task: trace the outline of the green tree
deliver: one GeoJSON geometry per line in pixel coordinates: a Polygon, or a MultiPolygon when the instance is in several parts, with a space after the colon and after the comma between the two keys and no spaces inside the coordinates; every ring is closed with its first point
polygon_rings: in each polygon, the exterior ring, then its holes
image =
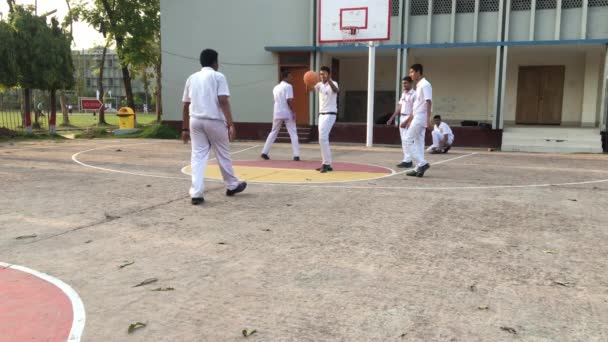
{"type": "Polygon", "coordinates": [[[0,67],[0,88],[9,88],[15,86],[18,81],[18,69],[16,51],[15,31],[12,26],[8,23],[4,21],[0,21],[0,40],[3,44],[0,44],[0,67]]]}
{"type": "Polygon", "coordinates": [[[26,128],[31,132],[31,89],[46,89],[44,77],[46,70],[44,69],[45,65],[47,43],[45,40],[49,29],[44,18],[35,16],[31,7],[26,8],[20,5],[16,5],[9,0],[10,10],[9,19],[15,31],[15,54],[18,61],[23,61],[23,63],[18,63],[18,72],[17,83],[23,90],[23,98],[22,119],[26,128]]]}
{"type": "Polygon", "coordinates": [[[138,41],[145,38],[154,38],[150,33],[150,26],[160,28],[160,0],[98,0],[82,1],[73,9],[76,16],[98,30],[103,35],[112,37],[121,65],[122,74],[128,106],[133,107],[135,106],[131,81],[131,69],[136,63],[133,57],[134,52],[133,47],[142,47],[138,41]]]}
{"type": "Polygon", "coordinates": [[[52,134],[55,134],[56,112],[56,94],[57,90],[71,89],[74,85],[74,68],[71,51],[71,41],[68,35],[60,26],[56,18],[52,18],[50,30],[45,31],[47,45],[46,52],[44,80],[45,85],[44,89],[49,90],[50,94],[50,110],[49,124],[52,134]]]}

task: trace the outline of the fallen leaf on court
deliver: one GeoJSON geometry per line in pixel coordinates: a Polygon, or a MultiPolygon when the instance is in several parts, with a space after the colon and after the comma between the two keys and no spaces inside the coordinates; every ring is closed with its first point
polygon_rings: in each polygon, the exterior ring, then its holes
{"type": "Polygon", "coordinates": [[[575,285],[575,284],[567,282],[558,281],[554,281],[553,284],[556,285],[566,287],[574,287],[575,285]]]}
{"type": "Polygon", "coordinates": [[[517,331],[513,328],[505,326],[501,326],[500,329],[506,332],[516,335],[517,333],[517,331]]]}
{"type": "Polygon", "coordinates": [[[174,291],[175,289],[171,287],[164,288],[160,287],[162,288],[159,288],[151,290],[151,291],[158,292],[174,291]]]}
{"type": "Polygon", "coordinates": [[[153,186],[151,185],[146,185],[147,188],[148,186],[148,188],[153,186]]]}
{"type": "Polygon", "coordinates": [[[243,336],[247,338],[247,337],[251,336],[256,333],[257,333],[257,329],[256,331],[255,329],[249,332],[247,329],[243,329],[242,332],[243,336]]]}
{"type": "Polygon", "coordinates": [[[147,279],[140,283],[134,286],[134,287],[138,287],[148,285],[154,283],[155,283],[159,280],[156,278],[149,278],[151,279],[147,279]]]}
{"type": "Polygon", "coordinates": [[[180,218],[179,221],[183,221],[184,219],[185,218],[180,218]]]}
{"type": "Polygon", "coordinates": [[[570,200],[568,201],[577,202],[577,200],[575,199],[568,199],[570,200]]]}
{"type": "Polygon", "coordinates": [[[106,220],[115,220],[120,218],[120,216],[114,216],[107,213],[104,213],[106,220]]]}
{"type": "Polygon", "coordinates": [[[31,234],[33,235],[26,235],[17,237],[16,239],[19,240],[35,238],[38,236],[35,234],[31,234]]]}
{"type": "Polygon", "coordinates": [[[122,150],[121,149],[117,149],[116,152],[122,152],[122,150]]]}
{"type": "Polygon", "coordinates": [[[217,244],[221,245],[225,245],[228,243],[224,242],[220,242],[217,244]]]}
{"type": "Polygon", "coordinates": [[[263,229],[263,231],[267,232],[271,232],[271,229],[263,229]]]}
{"type": "Polygon", "coordinates": [[[559,252],[557,251],[550,250],[547,250],[543,251],[544,253],[549,254],[559,254],[559,252]]]}
{"type": "Polygon", "coordinates": [[[469,285],[469,289],[471,292],[475,292],[477,289],[476,285],[474,284],[470,286],[469,285]]]}
{"type": "Polygon", "coordinates": [[[135,332],[137,330],[145,327],[148,325],[145,323],[138,322],[130,324],[128,330],[128,334],[131,334],[135,332]]]}
{"type": "Polygon", "coordinates": [[[404,333],[399,336],[402,338],[403,338],[407,335],[404,333]]]}
{"type": "Polygon", "coordinates": [[[85,244],[88,244],[93,242],[93,240],[89,240],[85,241],[85,244]]]}
{"type": "Polygon", "coordinates": [[[119,266],[119,269],[121,269],[134,264],[135,262],[133,261],[131,262],[127,262],[124,264],[119,266]]]}
{"type": "Polygon", "coordinates": [[[286,206],[291,207],[293,205],[291,204],[286,204],[286,206]]]}
{"type": "Polygon", "coordinates": [[[489,310],[489,306],[480,306],[479,305],[478,310],[489,310]]]}

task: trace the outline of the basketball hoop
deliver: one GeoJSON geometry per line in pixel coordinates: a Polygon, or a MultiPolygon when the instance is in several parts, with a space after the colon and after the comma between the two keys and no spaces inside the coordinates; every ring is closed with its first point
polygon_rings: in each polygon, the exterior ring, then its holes
{"type": "Polygon", "coordinates": [[[360,28],[351,26],[346,26],[348,27],[342,27],[341,29],[343,41],[343,43],[356,43],[357,41],[357,34],[359,29],[360,28]]]}

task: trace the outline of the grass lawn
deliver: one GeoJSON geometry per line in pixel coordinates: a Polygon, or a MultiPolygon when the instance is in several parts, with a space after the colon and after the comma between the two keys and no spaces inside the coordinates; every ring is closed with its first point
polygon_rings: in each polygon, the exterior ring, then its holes
{"type": "MultiPolygon", "coordinates": [[[[99,116],[94,116],[90,113],[74,113],[70,115],[70,126],[77,128],[84,128],[93,127],[98,124],[99,116]]],[[[20,114],[15,112],[0,112],[0,127],[3,127],[14,130],[18,128],[21,123],[20,114]]],[[[138,125],[148,125],[154,123],[156,119],[156,115],[153,113],[148,114],[137,114],[137,121],[138,125]]],[[[115,113],[106,113],[105,118],[108,125],[113,126],[118,126],[118,118],[115,113]]],[[[63,123],[63,115],[59,112],[57,115],[57,128],[60,130],[65,129],[61,126],[63,123]]],[[[48,118],[45,114],[45,117],[40,118],[39,122],[43,128],[48,128],[48,118]]],[[[32,113],[32,121],[34,121],[34,116],[32,113]]]]}

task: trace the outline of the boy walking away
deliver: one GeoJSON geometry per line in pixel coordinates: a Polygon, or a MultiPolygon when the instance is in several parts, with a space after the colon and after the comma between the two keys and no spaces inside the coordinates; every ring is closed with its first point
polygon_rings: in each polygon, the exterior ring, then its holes
{"type": "Polygon", "coordinates": [[[292,86],[293,78],[291,72],[287,70],[282,70],[282,81],[273,89],[274,105],[273,124],[272,129],[267,139],[261,155],[261,159],[268,160],[270,159],[268,155],[271,146],[275,141],[283,124],[285,124],[291,139],[294,161],[299,161],[299,142],[297,133],[296,116],[293,104],[294,95],[292,86]]]}
{"type": "Polygon", "coordinates": [[[433,119],[434,123],[434,129],[432,133],[432,137],[433,143],[426,151],[434,154],[447,153],[451,148],[454,141],[454,135],[451,129],[448,124],[442,121],[440,115],[435,115],[433,119]]]}
{"type": "Polygon", "coordinates": [[[420,64],[413,64],[410,69],[409,75],[416,83],[416,93],[413,108],[413,114],[400,126],[408,129],[406,136],[406,144],[408,152],[416,164],[416,168],[405,175],[409,176],[418,177],[423,177],[425,173],[430,167],[429,163],[424,158],[424,147],[426,130],[431,120],[432,106],[432,85],[423,77],[423,66],[420,64]]]}
{"type": "Polygon", "coordinates": [[[192,184],[190,190],[191,201],[193,205],[203,204],[204,200],[203,196],[204,188],[204,176],[207,165],[210,149],[213,149],[227,189],[226,196],[232,196],[245,190],[247,183],[239,181],[234,173],[230,153],[229,141],[235,137],[235,131],[229,98],[230,94],[226,78],[222,73],[217,72],[219,65],[217,52],[210,49],[202,50],[200,57],[202,70],[190,76],[186,83],[183,98],[183,121],[182,138],[185,144],[192,138],[191,166],[192,170],[192,184]]]}
{"type": "MultiPolygon", "coordinates": [[[[399,123],[403,123],[412,115],[413,109],[413,104],[415,96],[415,91],[412,89],[413,81],[411,77],[405,76],[402,81],[403,92],[394,114],[390,118],[387,122],[387,125],[391,125],[394,121],[395,117],[399,114],[399,123]]],[[[407,150],[406,142],[407,128],[399,127],[404,157],[401,163],[397,164],[397,167],[402,168],[410,168],[413,166],[412,159],[407,150]]]]}

